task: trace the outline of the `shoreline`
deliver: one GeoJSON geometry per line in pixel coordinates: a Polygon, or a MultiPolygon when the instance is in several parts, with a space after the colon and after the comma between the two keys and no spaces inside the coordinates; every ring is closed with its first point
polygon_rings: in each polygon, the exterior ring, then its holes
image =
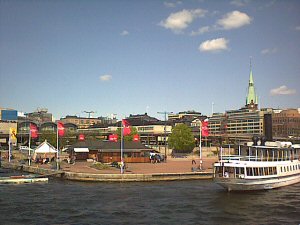
{"type": "Polygon", "coordinates": [[[115,168],[110,168],[106,170],[98,170],[90,167],[91,163],[85,162],[76,162],[76,165],[62,164],[61,170],[51,169],[49,165],[34,165],[32,166],[24,165],[14,162],[2,161],[2,167],[32,173],[38,174],[46,176],[50,176],[66,180],[75,181],[100,182],[138,182],[161,181],[199,180],[212,179],[212,171],[209,167],[210,163],[215,159],[206,159],[206,163],[204,163],[203,171],[199,172],[191,172],[190,159],[169,159],[167,163],[153,164],[129,164],[129,167],[124,174],[120,174],[119,170],[115,168]]]}

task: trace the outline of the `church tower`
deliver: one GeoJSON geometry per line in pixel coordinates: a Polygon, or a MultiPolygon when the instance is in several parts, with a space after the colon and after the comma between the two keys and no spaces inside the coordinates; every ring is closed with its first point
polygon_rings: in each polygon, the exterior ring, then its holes
{"type": "Polygon", "coordinates": [[[258,108],[258,98],[255,92],[253,76],[252,72],[252,68],[251,59],[250,60],[250,75],[249,80],[248,91],[246,99],[246,105],[245,105],[248,109],[252,109],[257,110],[258,108]]]}

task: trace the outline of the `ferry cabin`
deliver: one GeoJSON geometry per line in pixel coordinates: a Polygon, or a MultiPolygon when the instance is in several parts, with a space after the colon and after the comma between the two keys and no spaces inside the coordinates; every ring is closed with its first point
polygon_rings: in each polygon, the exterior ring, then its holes
{"type": "Polygon", "coordinates": [[[223,155],[222,149],[219,162],[214,164],[214,181],[229,190],[258,189],[269,189],[294,183],[300,182],[300,146],[295,145],[294,147],[284,147],[284,148],[276,146],[259,146],[239,147],[237,151],[238,155],[223,155]]]}

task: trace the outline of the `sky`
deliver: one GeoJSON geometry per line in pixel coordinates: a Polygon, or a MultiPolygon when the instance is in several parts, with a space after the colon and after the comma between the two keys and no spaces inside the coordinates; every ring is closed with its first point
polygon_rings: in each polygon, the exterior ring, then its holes
{"type": "Polygon", "coordinates": [[[251,62],[256,92],[259,98],[260,107],[285,108],[300,108],[300,1],[294,0],[279,1],[273,0],[258,1],[250,0],[209,1],[203,0],[174,1],[118,0],[103,1],[89,0],[48,0],[42,1],[0,0],[0,107],[16,109],[23,112],[32,112],[39,108],[46,108],[58,119],[67,115],[88,116],[84,111],[94,111],[93,117],[116,114],[118,119],[134,114],[142,114],[146,112],[151,116],[163,119],[163,115],[156,112],[177,112],[194,110],[210,116],[212,111],[217,112],[233,109],[239,109],[245,105],[251,62]]]}

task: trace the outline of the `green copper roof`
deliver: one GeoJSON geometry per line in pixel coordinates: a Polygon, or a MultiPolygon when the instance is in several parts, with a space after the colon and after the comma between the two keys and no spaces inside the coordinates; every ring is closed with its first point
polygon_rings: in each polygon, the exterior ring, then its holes
{"type": "Polygon", "coordinates": [[[258,102],[257,95],[255,93],[254,82],[253,78],[252,69],[250,69],[250,76],[249,81],[248,92],[246,100],[246,105],[249,105],[252,101],[254,104],[258,104],[258,102]]]}

